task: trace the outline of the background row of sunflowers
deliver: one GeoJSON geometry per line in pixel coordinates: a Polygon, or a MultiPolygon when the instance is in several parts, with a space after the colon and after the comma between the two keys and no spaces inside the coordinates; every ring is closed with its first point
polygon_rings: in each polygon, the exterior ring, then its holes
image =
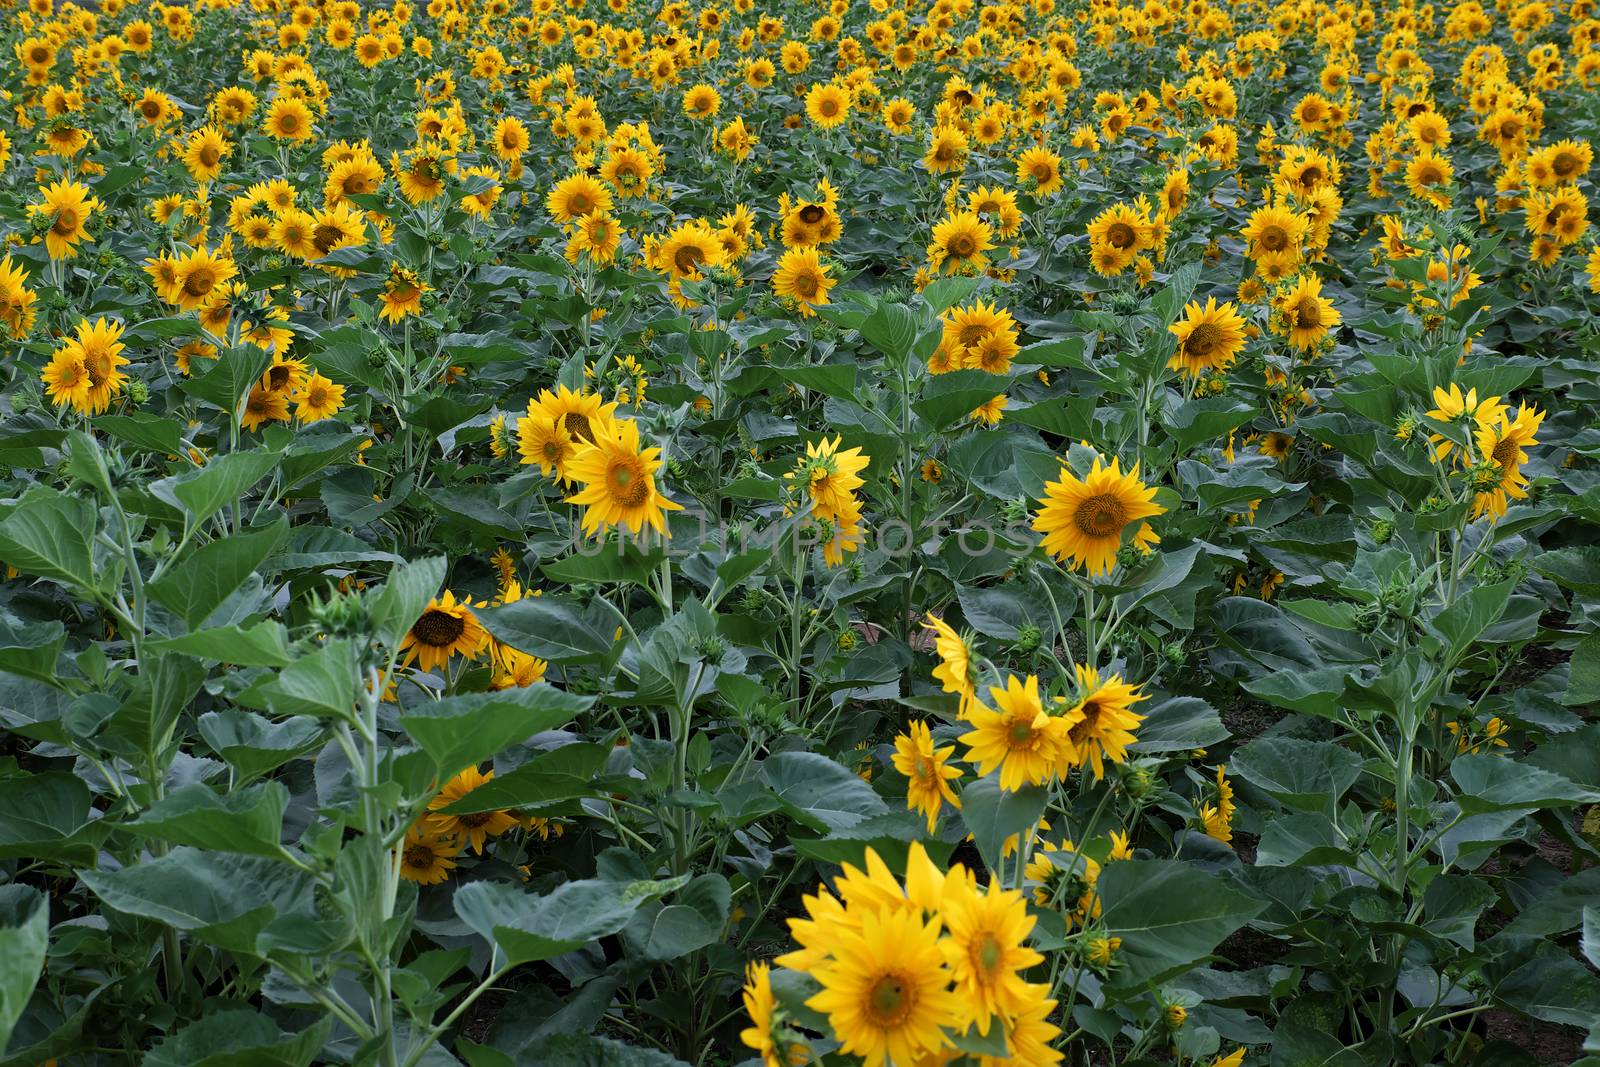
{"type": "Polygon", "coordinates": [[[1600,538],[1600,248],[1588,225],[1600,107],[1600,19],[1591,0],[1226,0],[428,1],[5,2],[0,130],[0,1064],[223,1064],[995,1067],[1600,1063],[1600,538]]]}

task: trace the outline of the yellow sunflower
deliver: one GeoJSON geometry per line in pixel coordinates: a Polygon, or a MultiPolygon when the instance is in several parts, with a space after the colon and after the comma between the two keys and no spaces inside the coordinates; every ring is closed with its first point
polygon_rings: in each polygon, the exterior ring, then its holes
{"type": "Polygon", "coordinates": [[[441,884],[449,877],[448,872],[456,867],[455,858],[462,850],[461,844],[454,837],[442,837],[425,829],[422,819],[408,830],[400,847],[400,874],[404,879],[423,885],[441,884]]]}
{"type": "Polygon", "coordinates": [[[1040,785],[1052,779],[1063,759],[1063,747],[1072,719],[1047,715],[1040,700],[1037,676],[1029,675],[1024,683],[1012,674],[1004,688],[991,687],[988,694],[1000,710],[992,710],[980,703],[975,703],[967,717],[973,728],[959,739],[969,747],[967,761],[976,764],[978,776],[985,776],[999,768],[1001,790],[1016,791],[1026,785],[1040,785]]]}
{"type": "Polygon", "coordinates": [[[1097,779],[1103,778],[1103,761],[1121,764],[1127,761],[1127,746],[1135,742],[1135,730],[1145,717],[1130,710],[1134,705],[1146,699],[1137,686],[1126,684],[1119,674],[1108,674],[1103,681],[1097,668],[1081,665],[1074,665],[1080,697],[1077,703],[1065,717],[1070,722],[1067,737],[1077,765],[1089,764],[1097,779]]]}
{"type": "Polygon", "coordinates": [[[475,658],[488,647],[489,636],[475,616],[468,601],[457,601],[452,592],[447,590],[439,597],[434,598],[401,640],[399,651],[405,654],[403,666],[416,662],[422,671],[430,671],[446,665],[452,656],[459,655],[469,659],[475,658]]]}
{"type": "Polygon", "coordinates": [[[1245,343],[1245,320],[1239,315],[1237,306],[1230,302],[1218,306],[1213,296],[1203,308],[1196,300],[1187,304],[1183,319],[1168,328],[1178,339],[1177,348],[1167,365],[1170,369],[1179,370],[1191,377],[1197,377],[1206,372],[1227,368],[1245,343]]]}
{"type": "Polygon", "coordinates": [[[946,802],[959,811],[960,801],[949,785],[950,781],[961,777],[961,769],[949,765],[948,760],[955,750],[954,746],[935,747],[928,724],[922,722],[911,722],[906,733],[897,736],[892,763],[907,780],[907,807],[926,816],[928,834],[934,833],[942,807],[946,802]]]}
{"type": "Polygon", "coordinates": [[[1086,567],[1091,576],[1103,575],[1113,568],[1126,529],[1134,523],[1165,512],[1166,508],[1152,502],[1157,490],[1140,482],[1138,464],[1124,474],[1115,458],[1107,468],[1097,456],[1090,474],[1082,479],[1065,466],[1058,480],[1048,483],[1032,528],[1045,535],[1042,544],[1045,551],[1059,559],[1070,559],[1072,568],[1086,567]]]}
{"type": "Polygon", "coordinates": [[[571,477],[585,486],[580,492],[566,499],[567,503],[586,506],[581,525],[586,533],[592,534],[617,526],[625,526],[635,535],[640,534],[646,524],[665,537],[670,536],[665,523],[665,512],[681,510],[682,506],[662,496],[654,478],[662,463],[659,448],[640,449],[638,425],[631,419],[614,419],[597,426],[593,443],[580,450],[569,466],[571,477]]]}
{"type": "Polygon", "coordinates": [[[482,774],[476,766],[469,766],[455,775],[427,805],[428,814],[423,817],[426,827],[441,837],[451,836],[469,843],[474,852],[482,853],[487,838],[500,835],[517,826],[517,820],[506,810],[495,810],[464,814],[446,814],[442,810],[467,797],[471,792],[494,778],[494,770],[482,774]]]}

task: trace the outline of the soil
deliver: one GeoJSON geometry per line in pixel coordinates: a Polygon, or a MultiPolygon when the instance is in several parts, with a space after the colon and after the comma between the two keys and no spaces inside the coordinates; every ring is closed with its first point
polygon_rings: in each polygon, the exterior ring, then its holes
{"type": "Polygon", "coordinates": [[[1583,1035],[1576,1029],[1521,1017],[1510,1012],[1491,1010],[1481,1014],[1485,1038],[1489,1040],[1498,1039],[1511,1043],[1526,1052],[1541,1067],[1567,1067],[1583,1057],[1583,1035]]]}

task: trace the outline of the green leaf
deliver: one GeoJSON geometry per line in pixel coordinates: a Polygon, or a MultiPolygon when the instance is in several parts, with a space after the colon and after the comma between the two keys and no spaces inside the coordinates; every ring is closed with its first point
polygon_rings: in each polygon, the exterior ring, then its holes
{"type": "Polygon", "coordinates": [[[191,527],[201,524],[226,506],[242,499],[248,490],[275,468],[281,456],[278,452],[240,451],[214,458],[200,469],[151,482],[148,489],[156,497],[184,512],[191,527]]]}
{"type": "Polygon", "coordinates": [[[992,774],[966,785],[961,794],[961,816],[972,835],[981,856],[990,870],[999,870],[1004,841],[1007,837],[1024,835],[1042,816],[1050,794],[1043,786],[1029,786],[1014,792],[1000,790],[997,775],[992,774]]]}
{"type": "Polygon", "coordinates": [[[56,661],[66,640],[66,629],[60,621],[52,620],[47,623],[28,623],[19,627],[9,618],[0,615],[0,670],[57,685],[56,661]]]}
{"type": "Polygon", "coordinates": [[[1541,574],[1565,588],[1584,595],[1600,594],[1600,548],[1585,546],[1565,548],[1540,554],[1529,561],[1530,565],[1541,574]]]}
{"type": "Polygon", "coordinates": [[[1526,940],[1516,944],[1506,956],[1485,969],[1494,1001],[1519,1012],[1547,1022],[1570,1026],[1588,1027],[1600,1016],[1600,981],[1566,950],[1548,941],[1526,940]]]}
{"type": "Polygon", "coordinates": [[[1279,707],[1327,718],[1338,718],[1342,705],[1340,700],[1352,671],[1349,667],[1328,667],[1309,670],[1281,670],[1244,683],[1244,690],[1279,707]]]}
{"type": "Polygon", "coordinates": [[[177,652],[203,659],[242,666],[267,667],[282,667],[294,661],[294,654],[289,650],[287,632],[282,623],[268,620],[247,628],[230,625],[201,630],[181,637],[151,642],[149,647],[177,652]]]}
{"type": "Polygon", "coordinates": [[[477,611],[478,619],[496,639],[521,651],[553,662],[574,663],[594,661],[608,656],[616,646],[616,632],[623,620],[607,600],[597,597],[585,608],[567,597],[529,597],[501,607],[477,611]]]}
{"type": "Polygon", "coordinates": [[[297,717],[277,723],[247,711],[228,710],[205,713],[198,721],[199,732],[206,743],[235,770],[235,782],[241,785],[321,745],[324,740],[323,727],[313,719],[297,717]]]}
{"type": "Polygon", "coordinates": [[[1121,937],[1120,966],[1111,973],[1107,988],[1127,995],[1170,979],[1207,957],[1221,941],[1254,917],[1264,906],[1229,887],[1220,879],[1176,860],[1127,860],[1105,865],[1096,886],[1103,905],[1102,921],[1107,935],[1121,937]]]}
{"type": "Polygon", "coordinates": [[[447,565],[445,557],[437,556],[400,564],[393,568],[383,586],[366,596],[369,615],[380,638],[392,648],[398,648],[404,636],[423,613],[431,599],[438,593],[444,581],[447,565]]]}
{"type": "Polygon", "coordinates": [[[564,724],[593,703],[594,698],[566,692],[545,683],[523,688],[443,698],[403,712],[399,720],[410,735],[432,759],[442,775],[448,777],[532,735],[564,724]]]}
{"type": "Polygon", "coordinates": [[[1503,614],[1516,581],[1509,580],[1498,584],[1479,586],[1459,596],[1433,618],[1430,624],[1444,640],[1447,648],[1455,655],[1460,655],[1503,614]]]}
{"type": "Polygon", "coordinates": [[[282,783],[273,781],[222,794],[201,783],[190,783],[171,792],[123,827],[146,837],[219,852],[230,852],[281,859],[287,855],[281,844],[283,816],[290,796],[282,783]]]}
{"type": "Polygon", "coordinates": [[[1186,454],[1202,443],[1217,441],[1227,437],[1229,433],[1248,422],[1258,411],[1256,406],[1240,399],[1227,397],[1205,397],[1184,402],[1171,411],[1165,427],[1172,436],[1178,455],[1186,454]]]}
{"type": "Polygon", "coordinates": [[[534,811],[596,794],[593,778],[603,768],[611,750],[608,745],[575,743],[536,755],[518,767],[479,786],[442,810],[444,814],[459,815],[506,809],[534,811]]]}
{"type": "Polygon", "coordinates": [[[852,364],[821,364],[813,366],[798,366],[773,368],[784,380],[821,394],[842,399],[853,400],[856,396],[856,366],[852,364]]]}
{"type": "Polygon", "coordinates": [[[142,1060],[143,1067],[308,1067],[318,1056],[331,1028],[332,1016],[327,1017],[294,1033],[282,1033],[274,1021],[254,1010],[242,1008],[210,1012],[154,1046],[142,1060]]]}
{"type": "Polygon", "coordinates": [[[1216,710],[1207,702],[1198,698],[1176,696],[1164,699],[1147,708],[1140,708],[1146,718],[1137,731],[1138,742],[1131,746],[1132,751],[1143,753],[1187,751],[1216,745],[1231,736],[1216,710]]]}
{"type": "Polygon", "coordinates": [[[4,1051],[13,1030],[27,1004],[42,970],[49,939],[48,901],[42,893],[28,886],[13,884],[0,887],[0,1054],[4,1051]]]}
{"type": "Polygon", "coordinates": [[[205,370],[180,381],[179,386],[184,392],[201,399],[226,412],[234,413],[250,390],[273,363],[271,353],[251,345],[222,349],[216,360],[199,361],[208,365],[205,370]]]}
{"type": "Polygon", "coordinates": [[[970,415],[972,411],[996,397],[1005,393],[1011,384],[1011,378],[1004,375],[993,375],[980,370],[960,370],[929,377],[924,381],[921,398],[913,403],[913,409],[936,429],[942,429],[970,415]]]}
{"type": "Polygon", "coordinates": [[[34,486],[12,506],[0,513],[0,559],[22,571],[84,589],[94,589],[91,542],[99,526],[94,504],[43,486],[34,486]]]}
{"type": "Polygon", "coordinates": [[[771,756],[763,762],[759,778],[776,796],[794,818],[818,831],[849,828],[869,817],[888,813],[887,805],[860,777],[834,761],[816,753],[789,751],[771,756]]]}
{"type": "Polygon", "coordinates": [[[177,420],[148,412],[136,411],[126,415],[106,415],[92,421],[94,427],[134,447],[163,455],[176,455],[182,451],[181,427],[177,420]]]}
{"type": "Polygon", "coordinates": [[[466,925],[490,941],[499,951],[499,961],[508,966],[553,958],[622,931],[641,906],[683,887],[690,879],[685,875],[670,880],[621,882],[595,879],[565,883],[547,895],[536,895],[510,883],[478,881],[460,887],[453,896],[456,913],[466,925]]]}
{"type": "Polygon", "coordinates": [[[356,695],[356,653],[350,639],[338,638],[327,642],[322,648],[298,659],[278,673],[274,680],[261,687],[261,693],[270,709],[279,716],[306,715],[342,718],[351,716],[356,695]]]}
{"type": "Polygon", "coordinates": [[[1579,928],[1584,921],[1588,906],[1600,900],[1600,867],[1590,867],[1546,889],[1533,899],[1524,903],[1516,917],[1504,930],[1509,935],[1553,938],[1579,928]]]}
{"type": "Polygon", "coordinates": [[[547,1035],[518,1049],[515,1055],[509,1055],[491,1047],[466,1043],[465,1054],[472,1067],[689,1067],[686,1063],[658,1050],[626,1044],[615,1039],[582,1032],[567,1032],[547,1035]]]}
{"type": "Polygon", "coordinates": [[[1584,906],[1582,914],[1582,923],[1580,939],[1580,947],[1585,958],[1591,966],[1600,969],[1600,907],[1584,906]]]}
{"type": "Polygon", "coordinates": [[[1470,753],[1459,757],[1450,764],[1450,773],[1459,788],[1458,802],[1463,812],[1468,815],[1505,810],[1557,808],[1600,801],[1600,792],[1577,784],[1555,773],[1503,756],[1470,753]]]}
{"type": "Polygon", "coordinates": [[[161,579],[148,585],[147,589],[153,599],[177,613],[191,630],[196,628],[251,576],[287,536],[289,527],[287,515],[280,515],[276,522],[265,528],[215,540],[201,547],[170,568],[161,579]]]}
{"type": "Polygon", "coordinates": [[[311,875],[289,865],[259,857],[212,852],[181,846],[165,856],[114,871],[82,870],[77,877],[106,904],[114,910],[163,922],[207,942],[237,952],[259,956],[270,948],[271,940],[263,941],[263,935],[278,916],[297,918],[311,913],[316,885],[311,875]]]}
{"type": "Polygon", "coordinates": [[[921,326],[918,316],[909,306],[881,299],[870,315],[858,327],[862,337],[897,364],[907,358],[916,342],[921,326]]]}
{"type": "Polygon", "coordinates": [[[1600,629],[1585,636],[1571,656],[1568,686],[1563,696],[1563,702],[1569,705],[1589,704],[1600,701],[1600,629]]]}
{"type": "Polygon", "coordinates": [[[1453,942],[1470,951],[1474,948],[1478,919],[1482,912],[1496,900],[1496,893],[1482,878],[1455,874],[1440,874],[1429,882],[1423,898],[1422,926],[1437,936],[1453,942]]]}
{"type": "Polygon", "coordinates": [[[1228,763],[1232,772],[1286,804],[1309,811],[1330,810],[1361,775],[1361,757],[1334,743],[1305,741],[1293,738],[1264,736],[1257,738],[1236,753],[1228,763]]]}

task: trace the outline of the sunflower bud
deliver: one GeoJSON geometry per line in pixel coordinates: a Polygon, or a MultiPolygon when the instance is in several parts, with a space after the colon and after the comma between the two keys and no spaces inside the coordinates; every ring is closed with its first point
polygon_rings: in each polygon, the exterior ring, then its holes
{"type": "Polygon", "coordinates": [[[1015,645],[1018,650],[1025,653],[1033,651],[1039,647],[1042,641],[1042,630],[1036,625],[1026,623],[1018,628],[1018,634],[1015,645]]]}
{"type": "Polygon", "coordinates": [[[1389,519],[1379,519],[1372,524],[1371,535],[1375,543],[1380,545],[1389,543],[1395,532],[1395,523],[1389,519]]]}
{"type": "Polygon", "coordinates": [[[136,406],[141,406],[149,400],[150,394],[149,386],[143,380],[133,379],[127,383],[127,395],[131,403],[136,406]]]}

